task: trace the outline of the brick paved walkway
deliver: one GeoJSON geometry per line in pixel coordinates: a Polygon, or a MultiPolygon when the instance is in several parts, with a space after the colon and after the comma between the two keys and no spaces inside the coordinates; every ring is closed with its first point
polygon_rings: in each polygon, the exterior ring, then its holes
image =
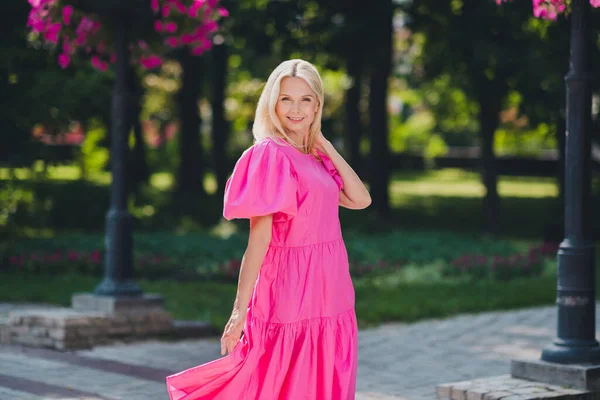
{"type": "MultiPolygon", "coordinates": [[[[435,400],[435,388],[437,384],[509,373],[509,361],[513,358],[538,358],[542,347],[554,338],[556,321],[554,306],[507,312],[498,312],[463,316],[442,320],[431,320],[413,324],[389,324],[373,329],[359,331],[359,368],[357,400],[435,400]]],[[[165,374],[184,369],[220,357],[218,338],[175,342],[152,341],[134,344],[99,347],[92,350],[73,353],[59,353],[43,350],[0,347],[0,400],[81,399],[167,400],[164,382],[165,374]]]]}

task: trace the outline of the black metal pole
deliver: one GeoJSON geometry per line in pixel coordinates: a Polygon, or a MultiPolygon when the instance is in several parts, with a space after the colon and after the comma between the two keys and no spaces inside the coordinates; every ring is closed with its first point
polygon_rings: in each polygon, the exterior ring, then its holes
{"type": "Polygon", "coordinates": [[[127,174],[128,134],[129,129],[128,118],[129,114],[128,109],[130,103],[127,101],[129,72],[128,67],[129,59],[128,36],[129,24],[126,13],[120,12],[115,16],[116,34],[116,81],[113,89],[111,117],[111,205],[106,217],[106,228],[105,239],[106,251],[104,280],[95,288],[95,293],[99,295],[116,296],[138,296],[142,294],[142,290],[133,281],[133,267],[132,252],[133,248],[132,227],[132,218],[127,209],[127,174]]]}
{"type": "Polygon", "coordinates": [[[543,350],[541,360],[558,363],[600,363],[600,347],[595,338],[595,251],[591,233],[591,165],[590,160],[591,134],[590,130],[591,112],[590,68],[589,64],[590,42],[588,13],[589,9],[589,0],[572,0],[570,69],[565,78],[567,93],[567,116],[565,178],[565,237],[560,246],[557,259],[558,263],[557,297],[558,319],[557,336],[552,345],[543,350]]]}

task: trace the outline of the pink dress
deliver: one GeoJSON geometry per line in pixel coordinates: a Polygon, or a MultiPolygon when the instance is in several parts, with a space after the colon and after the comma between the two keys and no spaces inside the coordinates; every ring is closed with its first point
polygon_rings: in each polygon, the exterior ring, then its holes
{"type": "Polygon", "coordinates": [[[167,377],[167,387],[171,400],[349,400],[355,398],[358,334],[354,305],[354,290],[350,275],[346,248],[343,241],[338,215],[339,193],[343,186],[342,179],[329,158],[321,154],[323,164],[311,155],[302,153],[287,144],[265,139],[246,150],[239,159],[227,183],[224,200],[224,218],[229,219],[273,214],[272,239],[267,251],[251,298],[243,336],[230,355],[167,377]]]}

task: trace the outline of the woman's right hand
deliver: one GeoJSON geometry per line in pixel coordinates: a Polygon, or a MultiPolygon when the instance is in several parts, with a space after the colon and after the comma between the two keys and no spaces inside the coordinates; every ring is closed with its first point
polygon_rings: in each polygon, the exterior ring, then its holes
{"type": "Polygon", "coordinates": [[[246,313],[234,308],[231,315],[229,320],[224,329],[224,332],[221,339],[221,355],[225,355],[227,351],[230,355],[234,348],[240,340],[245,322],[246,318],[246,313]]]}

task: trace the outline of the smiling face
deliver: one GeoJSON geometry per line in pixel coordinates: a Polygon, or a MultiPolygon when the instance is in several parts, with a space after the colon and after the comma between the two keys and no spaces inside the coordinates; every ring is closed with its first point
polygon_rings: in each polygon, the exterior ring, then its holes
{"type": "Polygon", "coordinates": [[[304,79],[297,77],[286,77],[281,80],[279,94],[275,109],[277,117],[283,126],[288,132],[296,134],[303,138],[308,134],[310,127],[314,120],[319,108],[318,100],[316,95],[311,89],[304,79]]]}

